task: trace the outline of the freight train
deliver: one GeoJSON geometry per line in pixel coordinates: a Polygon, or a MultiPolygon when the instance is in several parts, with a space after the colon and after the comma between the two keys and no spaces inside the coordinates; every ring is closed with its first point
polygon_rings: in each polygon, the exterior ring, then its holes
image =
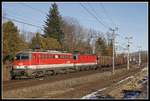
{"type": "MultiPolygon", "coordinates": [[[[10,72],[11,76],[12,79],[25,77],[26,78],[32,78],[44,76],[49,75],[55,75],[61,73],[75,72],[76,71],[99,69],[103,67],[108,67],[112,66],[112,57],[108,56],[98,56],[94,54],[81,54],[78,52],[68,53],[66,52],[52,51],[41,52],[37,51],[27,51],[25,52],[20,52],[16,55],[16,59],[13,62],[12,68],[10,72]]],[[[117,57],[119,58],[115,58],[115,65],[117,65],[126,64],[127,62],[125,57],[117,57]]]]}

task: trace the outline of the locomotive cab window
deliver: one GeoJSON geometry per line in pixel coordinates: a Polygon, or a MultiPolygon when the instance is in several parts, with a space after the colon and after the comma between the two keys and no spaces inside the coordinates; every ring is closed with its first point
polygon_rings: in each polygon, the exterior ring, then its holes
{"type": "Polygon", "coordinates": [[[27,53],[20,53],[16,55],[16,60],[22,60],[31,59],[31,54],[27,53]]]}

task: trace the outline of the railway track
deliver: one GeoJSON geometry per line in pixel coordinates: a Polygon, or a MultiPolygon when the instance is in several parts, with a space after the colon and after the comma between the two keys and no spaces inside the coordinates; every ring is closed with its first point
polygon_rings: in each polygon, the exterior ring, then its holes
{"type": "MultiPolygon", "coordinates": [[[[4,81],[3,84],[3,91],[11,90],[20,88],[33,86],[46,83],[51,82],[53,82],[65,79],[78,77],[83,76],[84,76],[96,73],[101,73],[106,71],[110,71],[112,69],[110,68],[106,67],[108,68],[104,68],[100,70],[93,70],[83,71],[71,73],[65,74],[64,75],[60,74],[53,76],[39,78],[33,79],[26,79],[16,80],[4,81]]],[[[120,67],[124,68],[126,67],[126,65],[120,67]]],[[[118,67],[115,68],[118,69],[119,69],[120,66],[118,66],[118,67]]]]}

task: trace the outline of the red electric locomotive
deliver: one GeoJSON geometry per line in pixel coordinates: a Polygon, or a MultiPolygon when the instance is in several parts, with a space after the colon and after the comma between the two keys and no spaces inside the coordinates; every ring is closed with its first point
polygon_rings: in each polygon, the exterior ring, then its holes
{"type": "Polygon", "coordinates": [[[16,78],[17,77],[31,77],[31,78],[39,76],[49,75],[53,75],[59,73],[66,73],[72,71],[81,70],[91,68],[96,68],[97,60],[97,59],[96,55],[84,54],[85,55],[78,53],[65,53],[56,51],[38,52],[29,51],[27,52],[21,52],[16,55],[16,58],[14,62],[13,63],[12,72],[11,70],[12,79],[16,78]]]}

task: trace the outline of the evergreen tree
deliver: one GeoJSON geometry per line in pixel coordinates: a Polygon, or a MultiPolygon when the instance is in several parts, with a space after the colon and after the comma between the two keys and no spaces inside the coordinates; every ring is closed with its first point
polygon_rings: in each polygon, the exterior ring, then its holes
{"type": "Polygon", "coordinates": [[[45,22],[44,31],[46,37],[50,37],[56,39],[62,46],[63,37],[64,39],[64,34],[61,29],[61,27],[63,22],[58,10],[58,7],[56,3],[55,3],[50,6],[52,6],[49,11],[49,15],[48,13],[47,18],[45,22]]]}

